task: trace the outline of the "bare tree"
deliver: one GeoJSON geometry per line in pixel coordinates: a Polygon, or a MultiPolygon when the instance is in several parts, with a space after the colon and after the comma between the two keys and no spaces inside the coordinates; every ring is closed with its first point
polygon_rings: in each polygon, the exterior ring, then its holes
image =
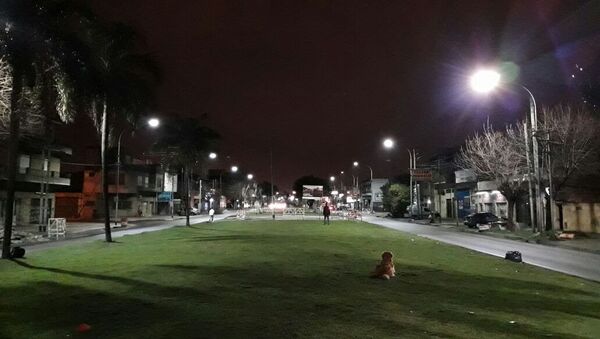
{"type": "Polygon", "coordinates": [[[460,168],[473,170],[479,178],[487,180],[494,180],[498,182],[498,190],[506,197],[508,204],[508,218],[511,223],[515,222],[514,208],[517,202],[526,192],[525,182],[527,170],[527,165],[524,144],[523,128],[518,125],[514,127],[508,126],[505,131],[496,131],[489,123],[484,126],[483,131],[468,139],[460,151],[456,161],[460,168]]]}
{"type": "Polygon", "coordinates": [[[569,106],[560,105],[543,109],[541,115],[539,137],[540,143],[544,148],[544,166],[547,172],[548,184],[551,188],[551,207],[554,208],[556,196],[562,191],[571,178],[579,174],[592,173],[598,168],[598,141],[597,134],[600,129],[600,123],[591,112],[589,107],[582,106],[575,108],[569,106]]]}
{"type": "MultiPolygon", "coordinates": [[[[560,105],[542,109],[538,131],[535,136],[539,140],[543,150],[542,168],[546,173],[540,180],[542,184],[551,186],[552,190],[551,202],[550,206],[554,209],[554,201],[558,193],[562,191],[569,180],[576,175],[591,172],[598,168],[598,139],[596,135],[600,127],[600,123],[586,107],[575,108],[560,105]]],[[[483,132],[467,139],[465,146],[461,149],[457,161],[458,167],[471,169],[482,179],[494,180],[498,181],[500,192],[507,198],[509,219],[514,222],[514,207],[516,203],[525,192],[525,182],[527,178],[527,154],[524,123],[520,123],[515,126],[508,126],[505,131],[496,131],[488,124],[484,126],[483,132]]]]}

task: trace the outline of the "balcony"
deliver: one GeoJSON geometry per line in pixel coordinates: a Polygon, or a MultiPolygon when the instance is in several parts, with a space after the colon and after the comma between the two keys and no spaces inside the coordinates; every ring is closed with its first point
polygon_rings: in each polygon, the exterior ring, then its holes
{"type": "Polygon", "coordinates": [[[59,172],[53,171],[45,171],[40,169],[26,168],[18,168],[17,181],[21,182],[42,183],[47,183],[53,185],[57,185],[70,186],[70,178],[61,177],[59,172]]]}

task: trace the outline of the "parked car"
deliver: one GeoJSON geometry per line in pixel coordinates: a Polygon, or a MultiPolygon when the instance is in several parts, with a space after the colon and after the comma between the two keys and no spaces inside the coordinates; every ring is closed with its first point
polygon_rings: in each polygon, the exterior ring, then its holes
{"type": "MultiPolygon", "coordinates": [[[[194,207],[190,207],[189,211],[189,215],[199,215],[200,213],[198,209],[194,207]]],[[[185,215],[185,208],[181,208],[178,212],[178,215],[183,216],[185,215]]]]}
{"type": "Polygon", "coordinates": [[[476,213],[468,215],[465,219],[464,222],[465,225],[471,228],[475,228],[479,225],[501,226],[505,226],[507,224],[507,220],[502,218],[498,217],[492,213],[488,212],[483,212],[481,213],[476,213]]]}

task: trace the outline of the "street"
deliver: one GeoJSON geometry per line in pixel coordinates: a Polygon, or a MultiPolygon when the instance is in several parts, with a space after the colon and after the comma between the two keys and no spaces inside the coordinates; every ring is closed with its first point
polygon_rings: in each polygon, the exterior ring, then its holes
{"type": "Polygon", "coordinates": [[[371,216],[364,216],[363,220],[373,224],[413,234],[430,239],[462,247],[476,251],[504,258],[506,251],[521,251],[525,263],[564,273],[600,282],[600,255],[554,247],[528,243],[511,240],[494,238],[480,235],[450,231],[440,227],[417,224],[371,216]]]}

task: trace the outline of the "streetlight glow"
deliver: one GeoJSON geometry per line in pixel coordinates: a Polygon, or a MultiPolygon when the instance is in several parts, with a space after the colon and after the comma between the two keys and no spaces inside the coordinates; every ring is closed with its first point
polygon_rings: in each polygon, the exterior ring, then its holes
{"type": "Polygon", "coordinates": [[[487,93],[493,90],[499,83],[501,78],[499,73],[493,70],[479,70],[472,75],[470,81],[471,88],[475,91],[481,93],[487,93]]]}
{"type": "Polygon", "coordinates": [[[215,159],[217,158],[217,154],[213,152],[212,151],[209,155],[210,160],[211,159],[215,159]]]}
{"type": "Polygon", "coordinates": [[[253,178],[253,174],[248,174],[247,177],[248,180],[252,180],[253,178]]]}
{"type": "Polygon", "coordinates": [[[354,167],[358,167],[359,165],[358,161],[354,161],[353,164],[354,167]]]}
{"type": "Polygon", "coordinates": [[[331,176],[330,179],[330,181],[334,182],[335,181],[335,177],[333,176],[331,176]]]}
{"type": "Polygon", "coordinates": [[[157,128],[160,124],[160,120],[156,118],[153,118],[149,119],[147,123],[148,123],[149,127],[153,128],[157,128]]]}
{"type": "Polygon", "coordinates": [[[383,146],[388,149],[389,149],[393,148],[394,144],[394,141],[392,139],[388,138],[383,141],[383,146]]]}
{"type": "Polygon", "coordinates": [[[231,168],[231,172],[234,173],[236,173],[238,171],[238,167],[236,166],[232,166],[231,168]]]}

